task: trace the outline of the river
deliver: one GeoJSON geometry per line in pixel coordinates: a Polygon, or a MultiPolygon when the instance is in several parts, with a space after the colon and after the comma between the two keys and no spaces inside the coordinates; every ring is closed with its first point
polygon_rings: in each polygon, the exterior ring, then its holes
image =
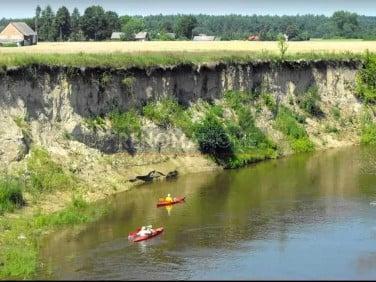
{"type": "Polygon", "coordinates": [[[237,170],[229,170],[180,176],[174,180],[146,184],[113,196],[110,212],[100,220],[81,229],[73,228],[52,234],[45,243],[41,253],[41,261],[47,266],[35,279],[70,280],[198,280],[271,279],[314,280],[333,279],[374,280],[376,276],[376,147],[359,147],[355,146],[294,156],[264,162],[237,170]],[[164,233],[144,242],[133,243],[128,240],[128,233],[138,226],[152,224],[154,228],[164,226],[164,233]],[[170,209],[156,207],[157,199],[169,193],[173,196],[186,196],[186,201],[175,205],[170,209]]]}

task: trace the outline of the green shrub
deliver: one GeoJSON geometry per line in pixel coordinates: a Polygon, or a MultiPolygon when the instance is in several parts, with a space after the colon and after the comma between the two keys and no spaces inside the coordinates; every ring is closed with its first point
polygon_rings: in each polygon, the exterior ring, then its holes
{"type": "Polygon", "coordinates": [[[172,124],[171,115],[173,115],[176,111],[180,112],[179,105],[174,101],[170,99],[166,98],[158,102],[159,101],[154,101],[149,103],[143,107],[142,111],[145,117],[149,118],[150,119],[155,123],[165,128],[167,128],[167,126],[172,124]]]}
{"type": "Polygon", "coordinates": [[[292,149],[297,153],[305,152],[309,152],[314,151],[314,145],[312,141],[307,137],[301,137],[303,138],[295,139],[293,140],[291,144],[292,149]]]}
{"type": "Polygon", "coordinates": [[[264,102],[267,107],[271,112],[275,112],[276,110],[276,103],[275,99],[270,95],[272,94],[268,94],[264,93],[263,95],[262,93],[262,97],[264,101],[264,102]]]}
{"type": "Polygon", "coordinates": [[[281,106],[275,120],[275,125],[282,133],[288,137],[290,141],[291,147],[295,152],[305,152],[314,150],[314,145],[312,141],[308,139],[308,134],[303,126],[298,124],[295,115],[291,110],[284,106],[281,106]]]}
{"type": "Polygon", "coordinates": [[[35,224],[40,227],[47,226],[53,227],[57,226],[78,224],[90,222],[94,219],[88,215],[86,210],[89,206],[87,202],[80,196],[73,196],[71,201],[65,209],[61,211],[51,214],[42,214],[36,215],[35,220],[35,224]]]}
{"type": "Polygon", "coordinates": [[[98,116],[94,117],[96,118],[84,118],[84,120],[89,129],[93,130],[95,132],[99,126],[100,129],[101,127],[102,129],[105,125],[105,121],[102,117],[98,116]]]}
{"type": "Polygon", "coordinates": [[[280,57],[282,60],[285,56],[286,51],[287,53],[288,46],[287,42],[283,34],[279,33],[277,37],[278,43],[278,48],[280,52],[280,57]]]}
{"type": "Polygon", "coordinates": [[[132,109],[126,112],[121,112],[118,110],[114,110],[110,112],[108,116],[110,120],[112,125],[112,129],[119,135],[125,134],[128,135],[135,133],[139,136],[141,135],[141,128],[142,124],[141,120],[136,111],[136,110],[132,109]]]}
{"type": "Polygon", "coordinates": [[[208,116],[208,117],[194,125],[194,136],[198,143],[201,152],[209,155],[213,157],[217,162],[221,164],[225,164],[227,159],[233,154],[233,150],[232,145],[228,136],[221,122],[216,118],[212,116],[208,116]]]}
{"type": "MultiPolygon", "coordinates": [[[[224,122],[226,131],[233,146],[233,150],[234,154],[227,160],[229,169],[243,166],[250,163],[270,158],[274,158],[277,157],[277,148],[276,144],[266,137],[264,133],[260,129],[255,126],[255,122],[251,112],[251,106],[256,96],[250,93],[234,92],[226,92],[224,97],[228,106],[229,106],[235,111],[237,118],[237,123],[228,121],[224,122]]],[[[264,101],[273,109],[274,101],[270,95],[264,94],[263,97],[264,101]]],[[[261,104],[256,103],[256,106],[261,104]]]]}
{"type": "Polygon", "coordinates": [[[133,89],[133,85],[136,80],[136,78],[132,76],[130,77],[125,77],[122,81],[121,79],[121,83],[126,90],[132,94],[133,89]]]}
{"type": "Polygon", "coordinates": [[[279,111],[276,117],[275,124],[278,129],[287,136],[288,136],[294,139],[298,139],[307,136],[307,134],[303,126],[299,125],[298,124],[292,111],[287,108],[283,106],[281,106],[279,111]]]}
{"type": "Polygon", "coordinates": [[[207,104],[207,109],[210,113],[211,114],[218,117],[223,117],[224,111],[223,107],[220,105],[213,105],[207,104]]]}
{"type": "Polygon", "coordinates": [[[297,103],[301,109],[314,116],[319,117],[323,115],[323,113],[319,105],[320,98],[317,87],[312,87],[305,93],[300,94],[297,98],[297,103]]]}
{"type": "Polygon", "coordinates": [[[361,143],[363,144],[372,145],[376,145],[376,125],[374,124],[366,124],[362,129],[361,143]]]}
{"type": "Polygon", "coordinates": [[[339,108],[335,107],[331,109],[332,114],[335,120],[339,120],[340,118],[340,112],[339,108]]]}
{"type": "Polygon", "coordinates": [[[366,104],[376,104],[376,55],[371,53],[367,50],[365,55],[365,59],[364,66],[357,74],[356,79],[357,84],[356,87],[356,95],[366,104]]]}
{"type": "Polygon", "coordinates": [[[0,180],[0,214],[2,214],[7,211],[13,211],[17,208],[19,208],[23,206],[24,205],[23,192],[24,185],[20,181],[15,179],[6,178],[0,180]]]}
{"type": "Polygon", "coordinates": [[[192,137],[193,133],[193,124],[191,120],[191,113],[181,105],[175,100],[170,98],[165,98],[160,101],[154,101],[147,104],[143,107],[142,112],[143,115],[151,120],[158,125],[166,128],[170,125],[174,125],[181,128],[188,137],[192,137]]]}
{"type": "Polygon", "coordinates": [[[234,109],[238,109],[240,107],[245,105],[252,101],[256,98],[256,95],[251,93],[242,92],[234,91],[227,91],[224,93],[224,97],[226,102],[228,106],[234,109]]]}

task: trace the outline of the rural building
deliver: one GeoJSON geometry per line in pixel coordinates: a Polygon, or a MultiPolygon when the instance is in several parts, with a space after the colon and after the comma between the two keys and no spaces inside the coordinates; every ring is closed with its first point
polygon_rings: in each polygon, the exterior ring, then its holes
{"type": "Polygon", "coordinates": [[[25,22],[10,22],[4,29],[0,34],[0,42],[12,43],[16,43],[22,46],[32,45],[36,45],[37,43],[37,33],[30,28],[25,22]]]}
{"type": "Polygon", "coordinates": [[[250,41],[259,41],[260,40],[260,36],[258,34],[254,34],[250,36],[249,36],[247,40],[250,41]]]}
{"type": "Polygon", "coordinates": [[[200,34],[198,35],[193,37],[193,41],[214,41],[216,40],[215,36],[209,36],[205,34],[200,34]]]}
{"type": "Polygon", "coordinates": [[[148,41],[150,40],[148,32],[140,32],[135,35],[135,40],[138,41],[148,41]]]}
{"type": "Polygon", "coordinates": [[[111,35],[111,40],[121,40],[121,38],[124,34],[124,32],[113,32],[111,35]]]}

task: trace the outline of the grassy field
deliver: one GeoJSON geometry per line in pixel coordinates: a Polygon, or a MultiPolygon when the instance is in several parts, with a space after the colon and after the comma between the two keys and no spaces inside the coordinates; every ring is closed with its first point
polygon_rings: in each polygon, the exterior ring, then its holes
{"type": "MultiPolygon", "coordinates": [[[[32,46],[16,47],[0,47],[0,54],[13,53],[21,53],[44,54],[58,53],[62,54],[71,53],[128,53],[159,52],[185,52],[189,53],[194,52],[264,52],[279,53],[277,41],[258,41],[254,42],[244,41],[209,41],[205,42],[189,41],[149,41],[147,42],[40,42],[36,45],[32,46]]],[[[346,40],[310,40],[312,41],[292,42],[287,42],[288,48],[286,54],[292,55],[298,53],[317,53],[326,52],[343,53],[347,52],[356,53],[362,53],[367,49],[371,52],[376,52],[376,41],[346,40]]]]}

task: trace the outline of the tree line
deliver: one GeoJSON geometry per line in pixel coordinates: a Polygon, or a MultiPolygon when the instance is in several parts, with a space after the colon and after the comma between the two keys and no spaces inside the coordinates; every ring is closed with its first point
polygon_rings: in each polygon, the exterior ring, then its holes
{"type": "Polygon", "coordinates": [[[261,15],[224,15],[218,16],[201,14],[197,15],[186,15],[182,14],[170,15],[130,16],[126,15],[120,16],[115,11],[106,11],[100,6],[96,5],[86,8],[82,16],[76,7],[71,13],[65,6],[60,7],[55,13],[49,4],[43,9],[38,5],[35,10],[35,17],[23,19],[11,19],[1,18],[0,23],[1,31],[10,21],[24,21],[37,32],[39,41],[101,41],[110,39],[112,32],[122,32],[121,40],[133,40],[136,33],[142,31],[148,31],[150,40],[190,40],[194,35],[203,34],[215,36],[221,40],[244,40],[253,34],[259,35],[261,41],[277,40],[280,34],[286,34],[289,40],[308,40],[312,38],[332,39],[337,38],[351,38],[369,40],[376,40],[376,17],[368,16],[361,16],[351,12],[340,10],[335,12],[329,17],[322,15],[315,15],[311,14],[291,16],[261,15]]]}

